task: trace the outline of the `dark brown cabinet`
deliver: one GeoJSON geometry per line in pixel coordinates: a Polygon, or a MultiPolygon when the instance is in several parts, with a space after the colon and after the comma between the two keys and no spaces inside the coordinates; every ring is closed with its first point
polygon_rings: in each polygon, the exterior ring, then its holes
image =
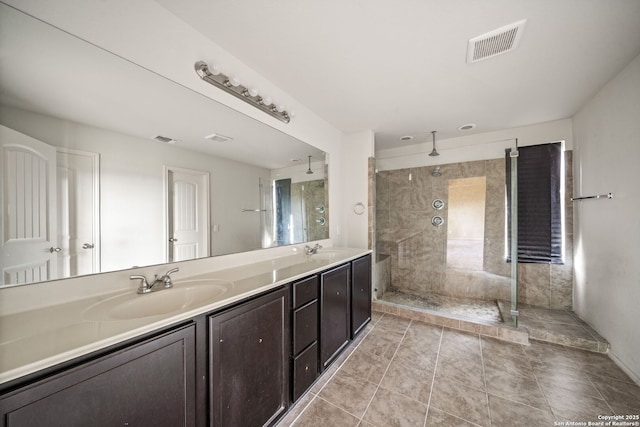
{"type": "Polygon", "coordinates": [[[340,352],[350,342],[350,327],[351,323],[350,312],[351,299],[350,294],[351,264],[349,263],[320,274],[320,353],[321,369],[325,368],[333,362],[340,352]]]}
{"type": "Polygon", "coordinates": [[[292,318],[293,322],[292,345],[292,402],[295,402],[313,383],[319,374],[318,363],[318,311],[319,277],[315,275],[292,284],[293,296],[293,305],[292,318]]]}
{"type": "Polygon", "coordinates": [[[351,314],[351,337],[353,338],[364,328],[371,318],[371,256],[370,254],[352,261],[351,299],[352,297],[351,314]]]}
{"type": "Polygon", "coordinates": [[[13,427],[100,426],[194,426],[196,422],[195,393],[195,327],[191,325],[142,342],[36,382],[5,395],[0,400],[0,426],[13,427]]]}
{"type": "Polygon", "coordinates": [[[322,370],[332,362],[371,318],[371,256],[369,255],[305,278],[215,313],[203,313],[178,325],[140,337],[3,385],[0,397],[0,427],[115,426],[247,426],[267,426],[275,424],[288,409],[290,400],[294,402],[316,381],[322,370]]]}
{"type": "Polygon", "coordinates": [[[289,395],[289,376],[290,338],[289,320],[290,312],[289,295],[290,289],[286,287],[254,299],[209,318],[210,366],[210,400],[209,404],[211,421],[213,426],[241,426],[246,427],[271,425],[288,409],[289,395]]]}

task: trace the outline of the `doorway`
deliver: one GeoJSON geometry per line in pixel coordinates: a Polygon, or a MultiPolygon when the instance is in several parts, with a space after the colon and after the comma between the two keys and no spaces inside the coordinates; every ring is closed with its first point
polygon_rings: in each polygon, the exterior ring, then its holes
{"type": "Polygon", "coordinates": [[[67,149],[57,149],[56,176],[57,198],[57,242],[60,249],[57,259],[59,278],[90,274],[100,272],[99,211],[99,154],[67,149]]]}
{"type": "Polygon", "coordinates": [[[0,263],[2,270],[0,285],[24,284],[48,280],[57,278],[57,257],[61,249],[57,246],[56,217],[56,167],[56,152],[54,147],[4,126],[0,126],[0,158],[2,169],[0,176],[0,204],[3,218],[0,233],[0,263]]]}
{"type": "Polygon", "coordinates": [[[199,171],[167,166],[165,176],[166,199],[167,247],[167,262],[174,262],[210,256],[209,255],[210,240],[209,235],[209,172],[199,171]]]}

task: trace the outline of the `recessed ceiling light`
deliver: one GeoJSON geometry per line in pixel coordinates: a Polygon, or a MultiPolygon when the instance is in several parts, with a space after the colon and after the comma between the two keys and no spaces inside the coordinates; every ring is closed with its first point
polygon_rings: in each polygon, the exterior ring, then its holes
{"type": "Polygon", "coordinates": [[[409,141],[413,139],[413,136],[407,135],[405,136],[400,137],[400,141],[404,142],[409,141]]]}
{"type": "Polygon", "coordinates": [[[461,131],[466,131],[474,129],[477,126],[474,124],[464,124],[457,129],[461,131]]]}

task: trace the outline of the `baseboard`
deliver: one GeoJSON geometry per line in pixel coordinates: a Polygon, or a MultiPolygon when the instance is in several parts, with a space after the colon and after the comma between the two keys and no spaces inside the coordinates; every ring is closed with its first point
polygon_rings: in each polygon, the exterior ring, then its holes
{"type": "Polygon", "coordinates": [[[609,357],[633,380],[640,387],[640,375],[634,371],[629,367],[611,350],[609,352],[609,357]]]}

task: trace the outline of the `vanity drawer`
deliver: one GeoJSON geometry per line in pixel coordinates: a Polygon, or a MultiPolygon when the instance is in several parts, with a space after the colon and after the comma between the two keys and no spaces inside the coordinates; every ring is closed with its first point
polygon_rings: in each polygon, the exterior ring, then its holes
{"type": "Polygon", "coordinates": [[[318,346],[316,341],[315,343],[304,350],[301,354],[294,358],[293,363],[293,374],[292,401],[296,401],[314,382],[318,375],[318,346]]]}
{"type": "Polygon", "coordinates": [[[318,276],[313,276],[293,284],[293,308],[297,308],[313,300],[318,298],[319,280],[318,276]]]}
{"type": "Polygon", "coordinates": [[[298,309],[293,312],[293,355],[296,355],[311,343],[317,340],[318,334],[318,302],[316,300],[298,309]]]}

